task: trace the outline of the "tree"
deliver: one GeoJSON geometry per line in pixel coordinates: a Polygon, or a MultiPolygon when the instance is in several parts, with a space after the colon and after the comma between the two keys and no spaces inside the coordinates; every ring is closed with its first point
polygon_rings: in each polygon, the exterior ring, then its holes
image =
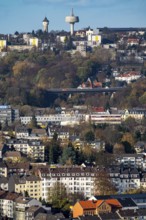
{"type": "Polygon", "coordinates": [[[125,152],[125,148],[123,144],[121,143],[116,143],[113,148],[113,153],[118,155],[119,154],[124,154],[125,152]]]}
{"type": "Polygon", "coordinates": [[[37,120],[35,116],[36,115],[33,115],[30,123],[29,126],[31,129],[39,127],[37,125],[37,120]]]}
{"type": "Polygon", "coordinates": [[[68,199],[68,195],[65,185],[62,183],[57,181],[57,183],[56,181],[50,189],[49,187],[48,196],[48,201],[51,202],[52,206],[53,209],[65,212],[69,212],[70,208],[69,200],[68,199]]]}
{"type": "Polygon", "coordinates": [[[64,147],[62,155],[60,162],[63,164],[69,164],[69,165],[77,163],[76,162],[76,153],[73,146],[71,142],[70,141],[67,147],[64,147]]]}
{"type": "Polygon", "coordinates": [[[125,149],[125,153],[128,153],[126,154],[130,153],[129,154],[134,153],[135,153],[135,149],[134,148],[129,142],[125,141],[123,141],[122,144],[123,144],[125,149]]]}
{"type": "Polygon", "coordinates": [[[141,141],[142,136],[140,131],[138,130],[136,130],[135,135],[136,142],[137,141],[141,141]]]}
{"type": "Polygon", "coordinates": [[[136,127],[137,123],[135,119],[131,117],[128,117],[123,123],[123,125],[130,131],[134,131],[132,130],[136,127]]]}
{"type": "Polygon", "coordinates": [[[135,140],[133,136],[130,132],[126,132],[123,136],[121,140],[122,143],[126,142],[130,144],[132,146],[134,146],[135,142],[135,140]]]}
{"type": "Polygon", "coordinates": [[[57,133],[54,133],[54,135],[51,141],[51,142],[48,147],[49,149],[49,164],[55,163],[55,164],[59,162],[59,158],[60,158],[62,152],[61,149],[60,144],[59,142],[57,133]]]}
{"type": "Polygon", "coordinates": [[[142,136],[142,141],[146,141],[146,130],[145,130],[142,136]]]}
{"type": "Polygon", "coordinates": [[[87,142],[91,142],[95,140],[95,136],[93,131],[91,129],[89,132],[88,130],[85,134],[85,139],[87,142]]]}
{"type": "Polygon", "coordinates": [[[71,204],[75,204],[76,202],[81,200],[85,200],[85,198],[84,193],[80,192],[75,192],[73,193],[69,193],[68,198],[69,196],[69,200],[71,204]]]}
{"type": "Polygon", "coordinates": [[[115,187],[111,181],[108,174],[106,170],[100,170],[99,172],[98,170],[97,176],[94,182],[94,194],[97,195],[107,195],[116,194],[117,192],[116,188],[115,187]]]}
{"type": "Polygon", "coordinates": [[[87,145],[85,145],[82,151],[83,157],[84,157],[84,161],[89,162],[90,163],[95,162],[96,156],[96,151],[94,150],[93,149],[91,146],[87,145]]]}
{"type": "Polygon", "coordinates": [[[24,191],[25,197],[29,197],[29,195],[28,191],[24,191]]]}
{"type": "Polygon", "coordinates": [[[114,154],[111,154],[102,152],[98,152],[97,154],[96,152],[96,165],[99,167],[103,167],[107,168],[111,165],[115,164],[115,158],[114,154]]]}
{"type": "Polygon", "coordinates": [[[48,200],[52,202],[53,206],[56,207],[61,208],[61,204],[60,201],[61,201],[65,198],[67,198],[67,192],[66,188],[64,184],[58,181],[57,182],[56,181],[50,189],[49,188],[48,196],[48,200]],[[57,206],[56,204],[57,202],[57,206]]]}

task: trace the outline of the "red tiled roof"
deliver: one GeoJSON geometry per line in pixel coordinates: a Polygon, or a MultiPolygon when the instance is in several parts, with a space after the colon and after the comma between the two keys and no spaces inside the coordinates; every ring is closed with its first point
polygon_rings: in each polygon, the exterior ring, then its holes
{"type": "Polygon", "coordinates": [[[130,38],[126,41],[129,43],[133,43],[131,42],[135,43],[139,43],[139,39],[131,38],[130,38]]]}
{"type": "Polygon", "coordinates": [[[104,107],[92,107],[92,110],[96,112],[105,112],[104,107]]]}
{"type": "Polygon", "coordinates": [[[122,74],[121,74],[117,77],[128,77],[140,75],[140,73],[139,72],[132,71],[122,74]]]}
{"type": "Polygon", "coordinates": [[[103,200],[97,200],[96,203],[96,207],[98,207],[105,201],[103,200]]]}
{"type": "Polygon", "coordinates": [[[80,201],[79,203],[83,209],[96,209],[96,201],[92,201],[86,200],[88,201],[80,201]]]}
{"type": "Polygon", "coordinates": [[[104,201],[107,201],[105,202],[112,206],[117,206],[115,207],[121,208],[122,207],[120,203],[117,199],[109,199],[104,201]]]}
{"type": "Polygon", "coordinates": [[[111,206],[117,207],[118,208],[122,208],[122,206],[118,200],[116,199],[106,199],[108,200],[104,200],[90,201],[91,200],[84,201],[80,201],[79,203],[84,210],[91,209],[95,209],[101,205],[104,201],[111,206]]]}

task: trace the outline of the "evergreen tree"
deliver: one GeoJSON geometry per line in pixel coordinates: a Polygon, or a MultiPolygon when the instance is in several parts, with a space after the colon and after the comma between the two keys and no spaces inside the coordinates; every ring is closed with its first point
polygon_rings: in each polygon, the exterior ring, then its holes
{"type": "Polygon", "coordinates": [[[67,163],[71,164],[75,164],[76,162],[76,153],[73,146],[71,142],[69,142],[67,147],[64,147],[62,155],[60,162],[63,164],[67,164],[67,163]]]}
{"type": "Polygon", "coordinates": [[[91,130],[87,132],[86,132],[85,136],[85,140],[88,142],[91,142],[95,140],[95,136],[93,131],[91,130]]]}
{"type": "Polygon", "coordinates": [[[54,133],[54,135],[51,141],[49,148],[49,164],[55,163],[56,165],[59,161],[59,159],[62,152],[61,151],[60,143],[59,142],[57,133],[54,133]]]}

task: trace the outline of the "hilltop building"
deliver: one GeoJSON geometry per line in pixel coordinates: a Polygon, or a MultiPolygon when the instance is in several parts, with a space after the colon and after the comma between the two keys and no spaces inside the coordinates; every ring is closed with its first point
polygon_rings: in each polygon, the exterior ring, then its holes
{"type": "Polygon", "coordinates": [[[48,29],[49,21],[46,16],[43,21],[43,31],[48,33],[48,29]]]}

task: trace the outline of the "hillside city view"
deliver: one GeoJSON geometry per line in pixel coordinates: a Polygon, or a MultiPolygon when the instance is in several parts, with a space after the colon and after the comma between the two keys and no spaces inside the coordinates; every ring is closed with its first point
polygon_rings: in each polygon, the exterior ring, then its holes
{"type": "Polygon", "coordinates": [[[46,0],[29,0],[19,1],[14,0],[13,4],[8,1],[0,0],[0,17],[6,17],[5,21],[0,21],[0,164],[0,220],[133,220],[141,220],[146,219],[146,29],[145,0],[120,1],[108,0],[90,1],[70,0],[70,4],[67,0],[54,1],[46,0]],[[40,24],[35,24],[33,15],[39,20],[40,24]],[[108,15],[110,19],[106,22],[108,15]]]}

